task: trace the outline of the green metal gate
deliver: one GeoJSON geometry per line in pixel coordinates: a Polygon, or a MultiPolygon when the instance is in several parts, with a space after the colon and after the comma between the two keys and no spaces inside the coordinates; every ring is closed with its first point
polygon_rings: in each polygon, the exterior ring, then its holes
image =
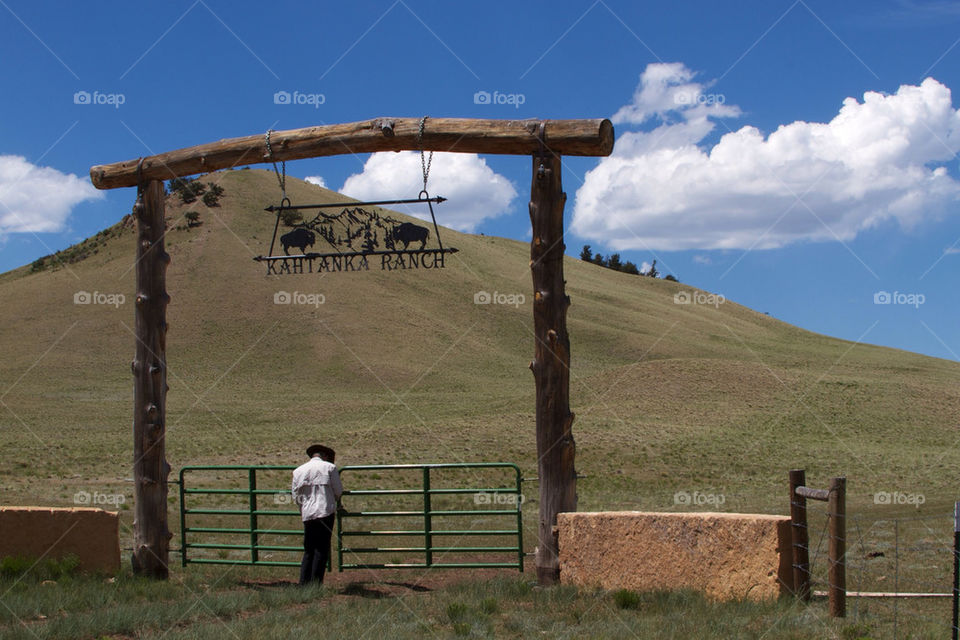
{"type": "Polygon", "coordinates": [[[348,510],[337,519],[338,569],[377,568],[465,568],[498,567],[523,569],[521,472],[516,465],[509,463],[451,463],[445,464],[374,465],[346,467],[340,472],[346,487],[350,482],[350,478],[360,472],[411,471],[420,473],[420,486],[400,489],[360,489],[343,492],[345,496],[410,497],[420,503],[405,509],[376,508],[365,510],[348,510]],[[453,470],[507,470],[511,478],[497,487],[435,487],[432,480],[440,471],[453,470]],[[439,497],[473,496],[475,508],[484,503],[495,508],[454,509],[435,504],[439,497]],[[364,562],[362,554],[394,555],[403,554],[422,556],[421,561],[364,562]],[[414,539],[423,540],[416,546],[382,546],[378,543],[356,545],[345,541],[393,539],[414,539]],[[441,524],[448,521],[459,522],[466,517],[506,523],[491,529],[441,524]],[[386,519],[412,523],[413,528],[379,528],[378,521],[386,519]],[[478,561],[472,555],[510,555],[511,560],[478,561]],[[488,544],[467,546],[457,544],[461,539],[474,540],[478,538],[492,541],[488,544]],[[465,554],[472,557],[455,562],[446,561],[445,557],[465,554]],[[355,562],[345,562],[345,556],[354,556],[355,562]],[[492,542],[505,539],[511,542],[496,544],[492,542]],[[348,528],[351,523],[361,527],[356,529],[348,528]]]}
{"type": "Polygon", "coordinates": [[[300,562],[261,557],[261,552],[303,552],[302,543],[295,545],[284,538],[303,535],[298,510],[293,503],[289,488],[258,488],[258,473],[283,472],[289,477],[294,466],[266,465],[247,466],[233,465],[183,466],[179,475],[181,543],[181,559],[184,567],[189,563],[220,564],[242,564],[276,566],[299,566],[300,562]],[[189,486],[188,474],[196,475],[201,472],[217,473],[214,484],[223,486],[189,486]],[[188,496],[209,496],[225,498],[216,504],[199,507],[187,507],[188,496]],[[261,525],[261,520],[281,518],[281,522],[289,522],[285,529],[261,525]],[[216,550],[220,557],[192,556],[191,550],[216,550]],[[270,509],[260,499],[272,495],[278,508],[270,509]],[[275,498],[279,496],[289,496],[287,509],[275,498]],[[264,539],[269,540],[276,537],[287,544],[265,544],[264,539]],[[239,504],[222,504],[231,498],[239,499],[239,504]],[[249,552],[249,558],[239,558],[240,552],[249,552]],[[241,480],[245,481],[246,487],[237,487],[241,480]]]}
{"type": "MultiPolygon", "coordinates": [[[[347,466],[340,469],[341,478],[346,488],[337,520],[337,562],[339,570],[365,568],[462,568],[501,567],[523,569],[521,473],[513,463],[449,463],[433,464],[347,466]],[[487,486],[465,486],[444,476],[469,473],[473,482],[484,481],[487,486]],[[462,508],[462,499],[473,497],[473,508],[462,508]],[[399,546],[388,541],[400,539],[411,544],[399,546]],[[480,542],[461,546],[463,540],[480,542]],[[390,523],[407,523],[398,528],[390,523]]],[[[183,467],[179,474],[182,565],[190,563],[278,566],[299,566],[298,554],[302,553],[300,515],[288,488],[293,465],[207,465],[183,467]],[[194,505],[205,499],[209,504],[194,505]]]]}

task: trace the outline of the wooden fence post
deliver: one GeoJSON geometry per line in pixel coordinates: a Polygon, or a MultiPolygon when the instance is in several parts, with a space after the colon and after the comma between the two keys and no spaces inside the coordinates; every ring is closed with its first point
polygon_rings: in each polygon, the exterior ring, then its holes
{"type": "Polygon", "coordinates": [[[810,592],[809,549],[806,504],[806,498],[797,494],[795,489],[805,485],[805,469],[796,469],[789,471],[791,525],[792,541],[793,589],[795,596],[804,601],[810,601],[810,592]]]}
{"type": "Polygon", "coordinates": [[[135,334],[136,338],[135,357],[132,366],[134,378],[134,534],[132,565],[135,573],[164,579],[168,576],[169,542],[171,536],[167,523],[167,478],[170,468],[165,459],[165,400],[167,391],[165,349],[166,324],[165,313],[169,298],[165,288],[165,273],[171,257],[164,250],[165,219],[164,212],[165,187],[162,180],[148,180],[134,208],[138,231],[136,260],[135,334]]]}
{"type": "Polygon", "coordinates": [[[831,480],[828,503],[829,525],[829,596],[830,614],[834,617],[845,617],[845,602],[846,592],[845,569],[845,495],[846,479],[842,477],[836,477],[831,480]]]}
{"type": "Polygon", "coordinates": [[[566,327],[566,310],[569,305],[563,274],[563,213],[566,196],[561,189],[561,160],[559,155],[547,151],[533,155],[533,173],[529,211],[532,223],[531,263],[534,291],[533,307],[535,342],[535,354],[530,366],[536,382],[536,431],[539,483],[539,538],[535,562],[538,581],[542,586],[559,582],[558,541],[556,527],[558,513],[576,510],[576,476],[574,468],[575,448],[571,428],[574,417],[569,410],[569,340],[566,327]]]}

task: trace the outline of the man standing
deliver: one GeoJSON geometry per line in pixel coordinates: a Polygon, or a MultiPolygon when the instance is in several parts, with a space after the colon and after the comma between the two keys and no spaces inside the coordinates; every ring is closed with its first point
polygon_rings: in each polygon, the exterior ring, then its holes
{"type": "Polygon", "coordinates": [[[301,565],[300,584],[305,585],[313,581],[322,582],[329,557],[332,532],[337,506],[343,490],[337,469],[334,464],[335,452],[327,446],[315,444],[308,447],[306,452],[310,460],[297,468],[293,473],[292,486],[293,499],[299,506],[304,528],[304,553],[301,565]]]}

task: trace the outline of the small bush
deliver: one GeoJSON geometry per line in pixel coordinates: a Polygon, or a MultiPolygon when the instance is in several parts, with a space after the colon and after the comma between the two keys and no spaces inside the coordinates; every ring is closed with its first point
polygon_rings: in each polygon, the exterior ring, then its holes
{"type": "Polygon", "coordinates": [[[303,218],[301,212],[294,210],[284,210],[281,215],[281,220],[285,226],[290,227],[295,226],[303,221],[303,218]]]}
{"type": "Polygon", "coordinates": [[[621,589],[613,593],[613,598],[616,605],[619,609],[635,609],[639,608],[641,598],[636,592],[626,589],[621,589]]]}
{"type": "Polygon", "coordinates": [[[35,561],[25,556],[9,556],[0,559],[0,575],[11,577],[23,575],[29,570],[35,561]]]}
{"type": "Polygon", "coordinates": [[[52,558],[46,559],[44,563],[45,567],[45,571],[48,576],[53,579],[57,579],[66,576],[73,575],[79,569],[80,561],[78,557],[71,554],[60,559],[52,558]]]}
{"type": "Polygon", "coordinates": [[[179,193],[186,185],[189,181],[183,178],[177,177],[168,181],[167,186],[167,193],[172,194],[179,193]]]}
{"type": "Polygon", "coordinates": [[[491,597],[482,599],[480,607],[481,611],[487,614],[491,614],[495,613],[499,610],[499,606],[497,600],[491,597]]]}
{"type": "Polygon", "coordinates": [[[844,640],[872,640],[870,634],[871,630],[869,626],[865,624],[855,623],[857,624],[847,625],[841,629],[841,635],[844,640]]]}
{"type": "Polygon", "coordinates": [[[456,622],[464,619],[468,612],[468,608],[466,604],[459,602],[452,602],[447,607],[446,613],[451,622],[456,622]]]}
{"type": "Polygon", "coordinates": [[[206,191],[207,187],[198,180],[186,180],[182,178],[174,178],[168,182],[168,191],[172,194],[177,194],[183,204],[188,204],[194,202],[206,191]]]}
{"type": "Polygon", "coordinates": [[[222,196],[224,192],[224,188],[214,183],[208,183],[208,188],[202,199],[205,206],[212,207],[219,206],[219,200],[222,196]]]}

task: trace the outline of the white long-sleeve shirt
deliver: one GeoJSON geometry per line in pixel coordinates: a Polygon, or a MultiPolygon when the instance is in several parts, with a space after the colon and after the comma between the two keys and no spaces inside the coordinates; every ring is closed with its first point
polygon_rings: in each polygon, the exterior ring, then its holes
{"type": "Polygon", "coordinates": [[[292,490],[293,500],[299,505],[302,521],[306,521],[328,516],[336,511],[336,503],[343,491],[338,472],[335,465],[316,456],[293,471],[292,490]]]}

